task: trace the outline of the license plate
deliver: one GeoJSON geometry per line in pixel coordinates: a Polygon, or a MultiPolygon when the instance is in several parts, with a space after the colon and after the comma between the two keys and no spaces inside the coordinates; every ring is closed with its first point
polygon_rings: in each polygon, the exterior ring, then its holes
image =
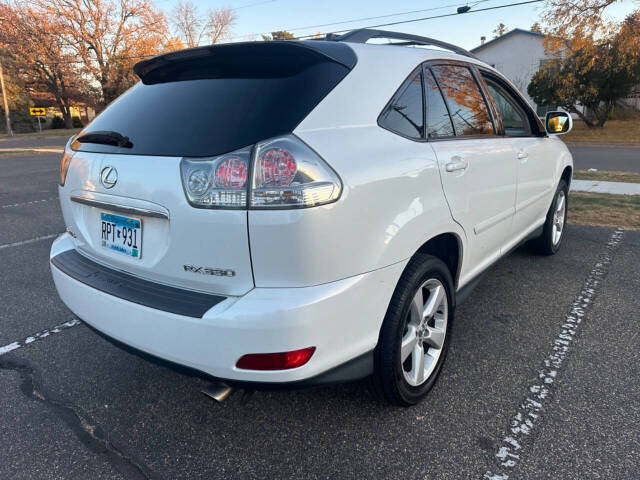
{"type": "Polygon", "coordinates": [[[101,213],[101,241],[102,247],[134,258],[141,258],[141,253],[142,226],[140,219],[133,218],[107,213],[101,213]]]}

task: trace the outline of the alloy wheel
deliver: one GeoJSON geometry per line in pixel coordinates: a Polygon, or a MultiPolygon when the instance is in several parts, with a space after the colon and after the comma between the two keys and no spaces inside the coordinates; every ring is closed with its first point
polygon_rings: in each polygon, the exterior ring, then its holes
{"type": "Polygon", "coordinates": [[[558,194],[556,205],[556,209],[554,213],[553,219],[552,232],[552,239],[553,245],[557,245],[560,241],[562,234],[565,221],[566,211],[565,191],[560,190],[558,194]]]}
{"type": "Polygon", "coordinates": [[[447,330],[448,312],[448,300],[445,288],[439,280],[432,278],[423,283],[414,295],[405,323],[404,333],[401,342],[400,360],[405,380],[412,386],[417,387],[424,383],[434,371],[443,349],[447,330]]]}

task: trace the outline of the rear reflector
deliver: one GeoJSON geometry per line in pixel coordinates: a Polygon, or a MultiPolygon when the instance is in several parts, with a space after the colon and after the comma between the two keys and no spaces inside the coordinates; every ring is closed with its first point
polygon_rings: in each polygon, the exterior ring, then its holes
{"type": "Polygon", "coordinates": [[[237,368],[251,370],[285,370],[299,367],[307,363],[315,351],[315,347],[310,347],[302,349],[286,352],[271,353],[249,354],[242,356],[236,364],[237,368]]]}

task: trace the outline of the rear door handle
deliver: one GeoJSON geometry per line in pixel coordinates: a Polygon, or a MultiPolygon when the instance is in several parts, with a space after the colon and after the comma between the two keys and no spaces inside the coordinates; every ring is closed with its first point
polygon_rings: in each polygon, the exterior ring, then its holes
{"type": "Polygon", "coordinates": [[[461,170],[465,170],[468,166],[468,161],[459,157],[455,157],[455,156],[450,159],[453,160],[445,165],[447,173],[448,172],[452,172],[461,170]]]}

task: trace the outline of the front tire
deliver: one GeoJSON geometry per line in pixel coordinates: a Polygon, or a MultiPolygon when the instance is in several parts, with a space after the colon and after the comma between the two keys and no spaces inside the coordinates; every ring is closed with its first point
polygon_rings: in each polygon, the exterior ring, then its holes
{"type": "Polygon", "coordinates": [[[419,402],[433,386],[440,372],[445,359],[449,343],[449,334],[454,312],[454,294],[453,281],[448,268],[440,259],[429,255],[417,254],[409,263],[402,275],[395,290],[382,326],[378,343],[374,352],[374,372],[369,382],[371,391],[379,398],[394,405],[410,406],[419,402]]]}
{"type": "Polygon", "coordinates": [[[560,249],[564,235],[568,209],[568,187],[565,180],[561,179],[559,183],[545,222],[542,235],[533,241],[534,249],[539,253],[545,255],[553,255],[560,249]]]}

